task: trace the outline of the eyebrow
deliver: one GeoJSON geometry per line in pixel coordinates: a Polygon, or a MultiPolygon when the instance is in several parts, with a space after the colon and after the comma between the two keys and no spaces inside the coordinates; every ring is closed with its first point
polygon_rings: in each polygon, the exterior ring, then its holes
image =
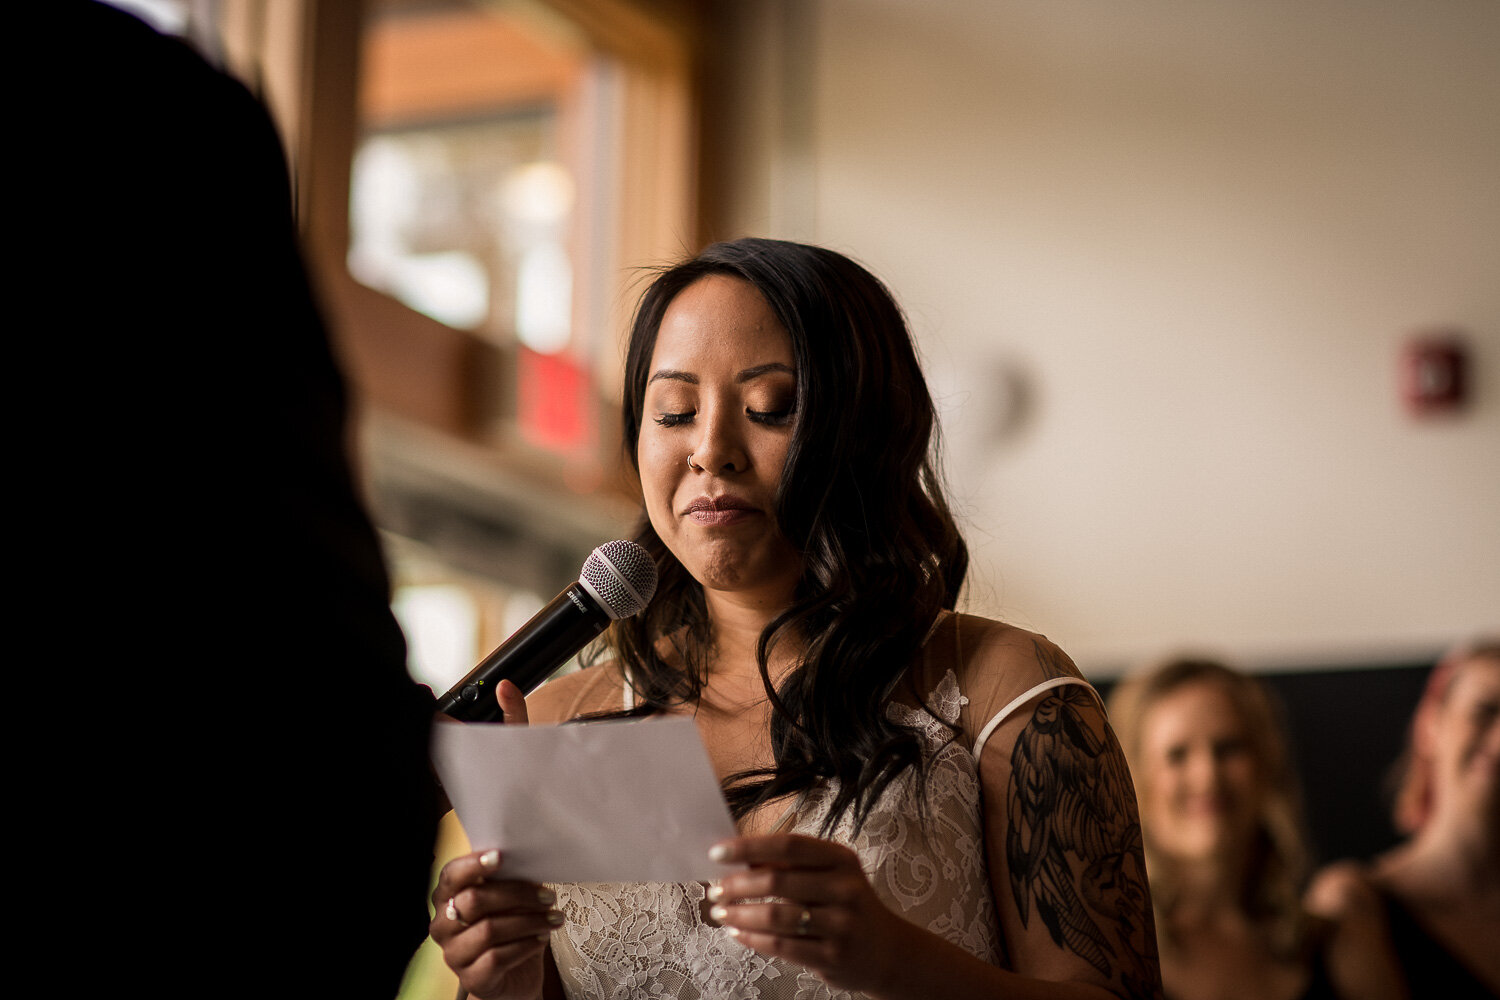
{"type": "MultiPolygon", "coordinates": [[[[738,385],[771,373],[783,373],[795,375],[794,369],[784,363],[775,362],[747,368],[737,373],[734,380],[738,385]]],[[[695,385],[699,384],[699,378],[692,373],[670,369],[662,369],[652,374],[648,380],[648,385],[659,380],[673,380],[695,385]]]]}

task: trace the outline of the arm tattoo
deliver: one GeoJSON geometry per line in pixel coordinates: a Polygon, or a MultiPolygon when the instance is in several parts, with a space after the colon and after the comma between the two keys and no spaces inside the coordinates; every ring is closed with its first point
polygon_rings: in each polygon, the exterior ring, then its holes
{"type": "Polygon", "coordinates": [[[1014,748],[1009,792],[1010,822],[1005,839],[1011,884],[1023,926],[1028,926],[1033,909],[1057,945],[1074,952],[1132,996],[1159,997],[1159,973],[1139,825],[1120,805],[1120,798],[1131,795],[1131,781],[1111,731],[1098,738],[1080,713],[1079,706],[1095,704],[1086,692],[1070,686],[1051,693],[1041,701],[1014,748]],[[1074,867],[1087,863],[1079,877],[1074,867]]]}

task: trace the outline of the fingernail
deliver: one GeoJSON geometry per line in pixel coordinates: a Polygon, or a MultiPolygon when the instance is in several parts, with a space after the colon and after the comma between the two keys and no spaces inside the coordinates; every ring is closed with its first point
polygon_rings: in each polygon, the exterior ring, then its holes
{"type": "Polygon", "coordinates": [[[497,869],[499,865],[500,855],[498,849],[492,849],[481,854],[479,858],[479,863],[481,868],[486,871],[493,871],[497,869]]]}
{"type": "Polygon", "coordinates": [[[711,861],[718,862],[726,862],[730,860],[732,855],[732,851],[729,845],[721,843],[713,845],[708,852],[708,856],[711,861]]]}
{"type": "Polygon", "coordinates": [[[547,913],[546,918],[548,923],[554,927],[561,927],[565,922],[565,914],[557,910],[552,910],[547,913]]]}
{"type": "Polygon", "coordinates": [[[721,884],[713,884],[708,887],[706,894],[707,899],[711,902],[719,901],[724,896],[724,890],[721,884]]]}
{"type": "Polygon", "coordinates": [[[712,919],[716,921],[723,921],[727,916],[727,908],[722,905],[715,905],[710,909],[709,914],[712,919]]]}
{"type": "Polygon", "coordinates": [[[741,934],[741,930],[736,927],[728,927],[726,930],[730,937],[738,939],[741,934]]]}
{"type": "Polygon", "coordinates": [[[550,906],[555,903],[557,898],[555,892],[549,888],[543,887],[538,892],[538,901],[541,905],[550,906]]]}

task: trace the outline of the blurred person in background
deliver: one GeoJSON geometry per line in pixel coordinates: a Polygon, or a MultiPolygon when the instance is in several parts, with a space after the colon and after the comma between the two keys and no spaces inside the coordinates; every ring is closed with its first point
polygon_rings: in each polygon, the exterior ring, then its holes
{"type": "Polygon", "coordinates": [[[1300,900],[1311,859],[1300,803],[1300,785],[1289,758],[1283,722],[1267,688],[1255,679],[1214,660],[1179,657],[1126,678],[1110,693],[1109,713],[1135,776],[1152,898],[1155,906],[1164,988],[1168,1000],[1399,1000],[1404,994],[1375,925],[1331,922],[1307,912],[1300,900]]]}
{"type": "Polygon", "coordinates": [[[1330,917],[1347,919],[1368,910],[1367,898],[1373,892],[1398,960],[1414,997],[1439,996],[1465,1000],[1500,996],[1500,635],[1455,648],[1433,668],[1412,718],[1406,750],[1397,768],[1394,826],[1408,839],[1367,865],[1344,860],[1320,872],[1309,894],[1309,905],[1330,917]]]}
{"type": "Polygon", "coordinates": [[[649,882],[540,885],[506,877],[503,849],[450,860],[439,875],[431,934],[472,996],[529,1000],[544,996],[804,1000],[1159,997],[1159,976],[1130,778],[1097,696],[1063,652],[1033,632],[952,611],[967,571],[967,551],[933,464],[937,417],[908,325],[889,289],[856,262],[829,249],[771,239],[723,242],[660,272],[641,300],[631,334],[623,410],[625,442],[646,497],[638,538],[662,568],[662,582],[645,613],[613,625],[608,660],[549,682],[524,700],[512,684],[497,686],[508,724],[628,715],[693,717],[741,833],[715,846],[715,860],[744,864],[714,884],[649,882]]]}

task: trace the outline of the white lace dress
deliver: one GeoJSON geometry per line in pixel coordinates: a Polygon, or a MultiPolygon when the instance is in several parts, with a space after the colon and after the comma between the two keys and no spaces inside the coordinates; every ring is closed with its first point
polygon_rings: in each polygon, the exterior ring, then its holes
{"type": "MultiPolygon", "coordinates": [[[[890,785],[877,802],[857,836],[846,813],[831,838],[855,850],[878,897],[896,912],[994,965],[1002,961],[1002,944],[985,866],[977,756],[986,735],[1039,688],[1018,698],[991,720],[972,751],[949,738],[966,700],[951,669],[927,699],[933,714],[892,704],[891,717],[921,732],[930,761],[925,791],[926,826],[920,826],[915,777],[909,770],[890,785]]],[[[597,883],[554,885],[567,923],[552,935],[551,949],[570,1000],[625,1000],[629,998],[675,998],[679,1000],[852,1000],[863,995],[833,990],[802,967],[753,952],[703,918],[706,886],[698,883],[597,883]]],[[[806,796],[796,809],[791,831],[816,836],[833,799],[835,789],[826,786],[806,796]]]]}

